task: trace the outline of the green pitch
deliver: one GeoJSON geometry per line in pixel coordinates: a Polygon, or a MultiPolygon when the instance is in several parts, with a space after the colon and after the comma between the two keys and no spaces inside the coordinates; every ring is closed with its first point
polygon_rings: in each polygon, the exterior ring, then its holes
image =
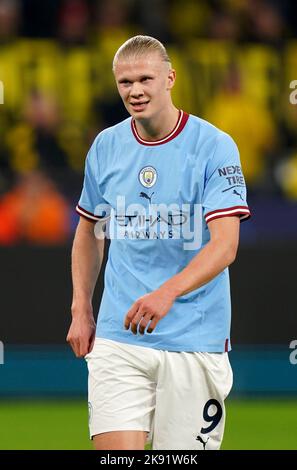
{"type": "MultiPolygon", "coordinates": [[[[88,436],[87,423],[87,408],[85,402],[81,400],[47,401],[2,401],[0,403],[0,449],[92,449],[88,436]]],[[[258,400],[227,400],[227,422],[222,449],[297,449],[297,400],[287,400],[283,399],[275,400],[268,399],[258,400]]]]}

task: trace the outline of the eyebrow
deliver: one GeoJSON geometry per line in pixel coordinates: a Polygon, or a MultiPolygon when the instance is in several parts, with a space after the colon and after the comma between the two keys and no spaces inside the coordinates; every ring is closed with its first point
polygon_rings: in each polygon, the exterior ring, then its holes
{"type": "MultiPolygon", "coordinates": [[[[144,74],[139,77],[139,80],[141,80],[145,78],[152,78],[155,76],[150,73],[146,74],[144,74]]],[[[119,79],[118,82],[121,83],[128,81],[130,81],[132,80],[126,77],[123,77],[119,79]]]]}

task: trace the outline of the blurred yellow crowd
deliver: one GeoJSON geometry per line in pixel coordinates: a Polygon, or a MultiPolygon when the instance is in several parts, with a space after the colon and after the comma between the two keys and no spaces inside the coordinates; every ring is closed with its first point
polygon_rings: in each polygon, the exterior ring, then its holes
{"type": "MultiPolygon", "coordinates": [[[[115,50],[129,36],[128,32],[116,30],[114,35],[101,35],[100,40],[87,47],[79,46],[64,47],[54,40],[30,39],[19,38],[12,42],[0,45],[0,79],[4,86],[4,102],[0,107],[0,191],[3,195],[0,201],[0,214],[11,214],[11,209],[7,210],[7,191],[19,194],[20,188],[30,188],[29,175],[44,188],[45,196],[51,191],[49,200],[67,212],[67,197],[64,205],[54,200],[53,192],[56,188],[46,183],[42,186],[39,179],[51,177],[51,171],[68,171],[81,175],[87,150],[94,136],[102,129],[126,117],[124,108],[117,95],[111,65],[115,50]],[[17,175],[18,181],[12,189],[7,184],[4,174],[17,175]]],[[[177,80],[173,93],[174,101],[178,107],[208,120],[230,134],[238,144],[245,176],[250,189],[258,190],[272,177],[287,197],[297,200],[297,106],[290,103],[290,83],[297,78],[297,41],[288,41],[281,49],[267,44],[248,43],[240,44],[225,40],[205,39],[193,39],[178,46],[170,45],[168,51],[177,74],[177,80]]],[[[60,227],[57,236],[40,234],[41,239],[55,242],[67,237],[67,227],[62,226],[63,214],[55,222],[60,227]]],[[[8,224],[7,220],[0,227],[0,243],[14,241],[13,230],[7,234],[8,224]]],[[[27,206],[32,207],[31,195],[27,206]]],[[[43,219],[42,213],[37,216],[39,221],[43,219]]],[[[62,197],[56,189],[57,198],[62,197]]]]}
{"type": "MultiPolygon", "coordinates": [[[[114,52],[125,37],[102,37],[100,43],[91,48],[75,47],[65,50],[53,41],[31,40],[19,40],[12,44],[0,47],[0,78],[4,85],[4,103],[1,108],[1,145],[6,148],[10,156],[9,165],[19,173],[38,168],[38,157],[34,144],[34,129],[43,127],[55,136],[57,146],[70,169],[82,171],[86,151],[94,135],[103,128],[112,124],[109,111],[114,106],[114,117],[117,122],[116,110],[119,110],[119,120],[123,117],[124,110],[118,100],[111,67],[114,52]]],[[[179,47],[169,47],[169,53],[178,78],[173,92],[175,104],[185,110],[207,119],[233,136],[240,149],[244,170],[248,183],[256,183],[261,180],[266,164],[265,157],[279,146],[281,153],[282,137],[279,133],[282,128],[294,135],[297,123],[297,107],[289,102],[290,82],[297,78],[297,41],[288,43],[282,52],[268,45],[256,44],[235,45],[224,41],[196,40],[179,47]]],[[[58,158],[53,154],[53,161],[58,158]]]]}

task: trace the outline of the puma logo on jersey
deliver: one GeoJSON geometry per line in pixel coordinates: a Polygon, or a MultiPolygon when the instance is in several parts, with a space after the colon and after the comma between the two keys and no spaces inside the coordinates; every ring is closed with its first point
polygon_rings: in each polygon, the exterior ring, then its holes
{"type": "Polygon", "coordinates": [[[148,199],[151,204],[151,199],[154,193],[154,192],[150,195],[152,196],[150,196],[143,192],[140,192],[139,196],[143,198],[144,198],[148,199]]]}
{"type": "Polygon", "coordinates": [[[233,193],[233,194],[238,195],[241,199],[241,200],[245,201],[244,200],[241,193],[237,192],[234,188],[233,193]]]}

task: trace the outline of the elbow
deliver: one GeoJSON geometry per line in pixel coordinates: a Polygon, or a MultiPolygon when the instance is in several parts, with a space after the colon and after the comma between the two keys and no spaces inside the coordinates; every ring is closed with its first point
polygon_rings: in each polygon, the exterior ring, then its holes
{"type": "Polygon", "coordinates": [[[226,247],[225,255],[226,265],[226,266],[230,266],[235,260],[237,255],[238,248],[238,244],[233,244],[226,247]]]}

